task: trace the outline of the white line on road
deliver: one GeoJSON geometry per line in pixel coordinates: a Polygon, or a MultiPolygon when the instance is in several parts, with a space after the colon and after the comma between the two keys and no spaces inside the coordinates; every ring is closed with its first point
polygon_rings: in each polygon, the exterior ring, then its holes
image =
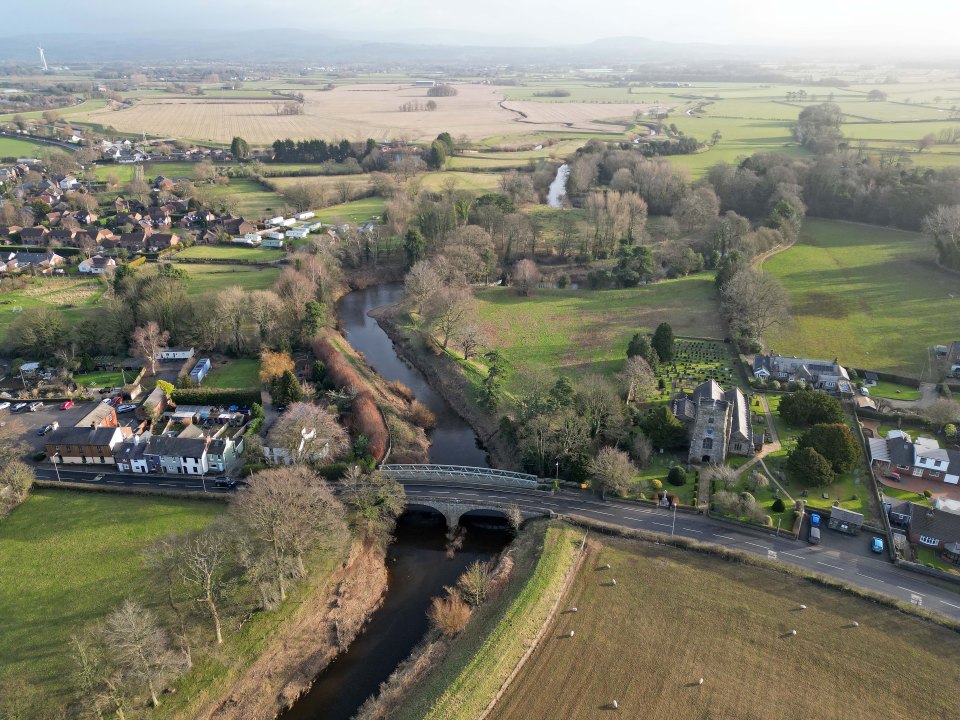
{"type": "Polygon", "coordinates": [[[529,502],[539,502],[539,504],[549,506],[556,507],[560,506],[556,503],[549,502],[543,501],[538,501],[534,499],[529,502]]]}
{"type": "Polygon", "coordinates": [[[156,483],[160,486],[171,487],[179,487],[175,484],[169,483],[156,483]]]}
{"type": "Polygon", "coordinates": [[[845,568],[827,563],[822,562],[817,560],[817,564],[823,565],[834,569],[842,571],[846,569],[845,568]]]}
{"type": "Polygon", "coordinates": [[[882,582],[885,582],[881,580],[872,576],[857,571],[857,575],[867,578],[876,582],[884,583],[882,582]]]}
{"type": "Polygon", "coordinates": [[[785,555],[799,559],[803,560],[806,557],[792,553],[785,551],[781,551],[780,553],[781,555],[785,555]]]}
{"type": "Polygon", "coordinates": [[[144,482],[134,482],[131,484],[138,485],[149,485],[152,483],[144,482]]]}
{"type": "Polygon", "coordinates": [[[729,536],[717,533],[715,533],[714,536],[733,541],[736,541],[736,538],[729,536]]]}
{"type": "Polygon", "coordinates": [[[465,497],[468,496],[476,497],[477,495],[477,493],[468,493],[465,492],[460,494],[465,497]]]}
{"type": "Polygon", "coordinates": [[[491,496],[487,496],[491,499],[508,499],[504,496],[497,496],[489,495],[491,496]]]}
{"type": "Polygon", "coordinates": [[[689,532],[697,533],[701,533],[704,531],[691,528],[683,527],[682,527],[681,530],[689,532]]]}
{"type": "Polygon", "coordinates": [[[766,546],[748,541],[743,541],[744,543],[745,544],[764,549],[765,550],[770,549],[766,546]]]}
{"type": "Polygon", "coordinates": [[[944,604],[945,604],[954,608],[960,609],[960,605],[958,605],[942,600],[939,601],[944,604]]]}
{"type": "Polygon", "coordinates": [[[607,516],[614,517],[614,513],[609,513],[593,510],[589,510],[584,512],[590,512],[594,514],[597,514],[607,516]]]}
{"type": "Polygon", "coordinates": [[[902,586],[897,585],[898,588],[914,594],[920,595],[924,595],[925,594],[902,586]]]}
{"type": "Polygon", "coordinates": [[[671,525],[669,524],[657,522],[652,522],[652,524],[664,527],[671,527],[671,525]]]}

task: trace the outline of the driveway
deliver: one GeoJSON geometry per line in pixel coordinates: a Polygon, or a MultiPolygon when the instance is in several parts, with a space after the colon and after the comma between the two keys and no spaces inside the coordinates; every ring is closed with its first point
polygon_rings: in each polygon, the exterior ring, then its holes
{"type": "Polygon", "coordinates": [[[882,398],[884,404],[888,407],[907,410],[916,410],[928,407],[939,397],[934,383],[920,383],[919,388],[921,395],[920,399],[911,401],[882,398]]]}

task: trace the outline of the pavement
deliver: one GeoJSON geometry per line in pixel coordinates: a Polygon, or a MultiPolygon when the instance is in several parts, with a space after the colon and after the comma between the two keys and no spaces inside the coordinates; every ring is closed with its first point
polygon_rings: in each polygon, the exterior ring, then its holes
{"type": "MultiPolygon", "coordinates": [[[[896,566],[886,556],[872,553],[869,548],[871,533],[851,537],[825,528],[821,544],[814,546],[805,542],[806,527],[802,528],[799,541],[783,531],[778,536],[697,514],[677,512],[619,501],[602,501],[584,491],[567,490],[551,492],[449,481],[411,481],[403,482],[410,502],[448,502],[515,504],[523,510],[585,518],[627,528],[680,536],[714,544],[772,559],[906,602],[919,602],[923,608],[960,621],[960,587],[934,580],[896,566]]],[[[81,467],[61,467],[59,476],[63,481],[110,485],[153,487],[196,492],[228,492],[211,487],[212,474],[204,481],[197,477],[121,474],[104,467],[89,469],[81,467]]],[[[57,480],[56,470],[49,464],[37,468],[38,479],[57,480]]]]}

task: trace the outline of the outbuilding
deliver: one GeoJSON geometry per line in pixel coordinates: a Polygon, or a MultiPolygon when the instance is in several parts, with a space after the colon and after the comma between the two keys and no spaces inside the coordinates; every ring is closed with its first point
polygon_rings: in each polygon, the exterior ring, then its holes
{"type": "Polygon", "coordinates": [[[852,535],[857,535],[862,527],[864,520],[864,515],[836,506],[830,509],[830,517],[828,523],[828,528],[852,535]]]}

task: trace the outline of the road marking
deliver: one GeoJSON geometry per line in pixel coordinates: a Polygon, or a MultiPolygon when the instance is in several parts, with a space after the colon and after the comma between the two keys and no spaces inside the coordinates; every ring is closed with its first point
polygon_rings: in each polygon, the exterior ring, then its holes
{"type": "Polygon", "coordinates": [[[171,487],[177,487],[177,485],[172,483],[156,483],[160,486],[171,487]]]}
{"type": "Polygon", "coordinates": [[[721,534],[715,533],[714,536],[726,539],[733,541],[736,541],[736,538],[729,536],[721,534]]]}
{"type": "Polygon", "coordinates": [[[780,551],[782,552],[780,554],[789,556],[794,557],[801,560],[806,559],[802,556],[792,553],[784,551],[780,551]]]}
{"type": "Polygon", "coordinates": [[[823,565],[840,571],[844,571],[846,569],[844,568],[839,566],[833,565],[819,561],[817,561],[817,564],[823,565]]]}
{"type": "Polygon", "coordinates": [[[898,588],[914,594],[921,595],[921,596],[924,594],[917,591],[901,586],[897,585],[898,588]]]}
{"type": "Polygon", "coordinates": [[[138,485],[149,485],[152,483],[144,482],[134,482],[131,484],[138,485]]]}
{"type": "Polygon", "coordinates": [[[556,503],[549,502],[543,501],[537,501],[536,499],[532,499],[528,502],[539,502],[540,504],[548,506],[556,507],[559,505],[556,503]]]}
{"type": "Polygon", "coordinates": [[[941,603],[945,604],[954,608],[960,609],[960,605],[957,605],[943,600],[939,600],[941,603]]]}
{"type": "Polygon", "coordinates": [[[609,513],[593,510],[589,510],[585,512],[591,512],[594,514],[599,514],[601,515],[613,517],[614,515],[613,513],[609,513]]]}
{"type": "Polygon", "coordinates": [[[862,577],[872,580],[876,582],[883,583],[884,581],[878,578],[857,571],[857,573],[856,574],[862,577]]]}
{"type": "Polygon", "coordinates": [[[497,496],[489,495],[491,496],[487,496],[491,499],[508,499],[504,496],[497,496]]]}
{"type": "Polygon", "coordinates": [[[770,549],[766,546],[762,545],[748,541],[743,541],[744,543],[745,544],[761,548],[765,550],[766,550],[770,549]]]}
{"type": "Polygon", "coordinates": [[[477,493],[468,493],[465,492],[460,494],[465,497],[468,496],[476,497],[477,495],[477,493]]]}
{"type": "Polygon", "coordinates": [[[701,533],[704,531],[691,528],[683,527],[680,529],[689,532],[697,533],[701,533]]]}
{"type": "Polygon", "coordinates": [[[652,522],[652,524],[664,527],[671,527],[671,525],[669,524],[657,522],[652,522]]]}
{"type": "Polygon", "coordinates": [[[122,481],[114,480],[108,480],[107,483],[116,484],[126,484],[122,481]]]}
{"type": "Polygon", "coordinates": [[[439,491],[434,491],[435,494],[441,495],[450,494],[451,491],[441,491],[437,490],[439,491]]]}

